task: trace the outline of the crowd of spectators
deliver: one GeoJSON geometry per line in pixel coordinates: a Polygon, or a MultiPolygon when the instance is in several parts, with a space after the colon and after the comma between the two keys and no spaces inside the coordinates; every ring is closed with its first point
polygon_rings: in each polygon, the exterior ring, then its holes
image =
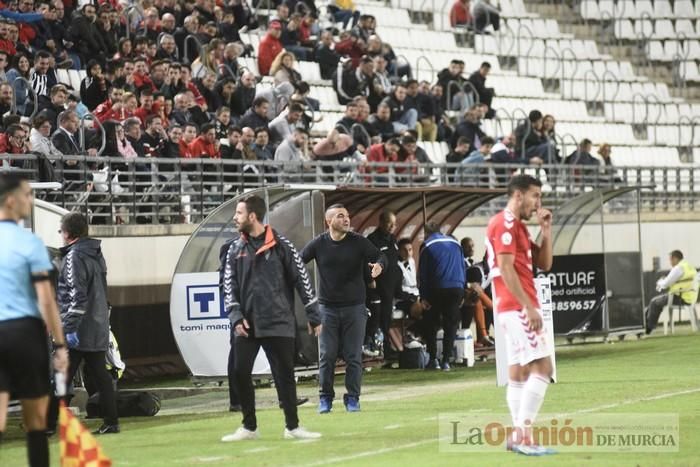
{"type": "MultiPolygon", "coordinates": [[[[450,147],[446,161],[465,164],[490,162],[536,164],[560,162],[553,117],[533,111],[511,135],[486,135],[483,123],[496,115],[492,105],[496,90],[486,85],[491,66],[487,61],[469,74],[463,61],[454,58],[431,82],[413,79],[411,69],[377,33],[377,18],[357,10],[351,0],[336,0],[328,6],[326,15],[310,0],[275,2],[265,29],[246,0],[141,0],[129,6],[117,1],[93,2],[61,0],[18,0],[0,8],[0,112],[3,116],[0,152],[38,154],[44,179],[52,177],[52,161],[62,154],[96,156],[94,163],[64,162],[64,179],[78,179],[80,171],[91,174],[106,168],[97,155],[131,159],[143,157],[242,160],[236,167],[247,173],[261,173],[260,165],[245,161],[280,161],[285,179],[294,180],[300,170],[298,161],[351,159],[364,162],[403,163],[395,172],[421,175],[420,165],[432,161],[418,142],[446,142],[450,147]],[[300,70],[300,61],[318,63],[321,77],[330,80],[345,113],[328,134],[310,138],[313,124],[319,121],[320,104],[300,70]],[[86,70],[78,87],[58,78],[62,71],[86,70]],[[248,43],[248,31],[256,31],[261,38],[257,50],[248,43]],[[244,64],[255,59],[259,75],[244,64]],[[266,75],[273,85],[258,85],[266,75]]],[[[487,1],[457,0],[452,17],[481,32],[488,24],[498,30],[499,11],[487,1]]],[[[598,160],[583,143],[565,162],[583,164],[608,161],[604,147],[598,160]]],[[[139,164],[136,169],[143,173],[172,170],[173,164],[139,164]]],[[[369,165],[363,172],[386,173],[388,168],[369,165]]],[[[452,174],[469,174],[469,170],[449,169],[452,174]]]]}

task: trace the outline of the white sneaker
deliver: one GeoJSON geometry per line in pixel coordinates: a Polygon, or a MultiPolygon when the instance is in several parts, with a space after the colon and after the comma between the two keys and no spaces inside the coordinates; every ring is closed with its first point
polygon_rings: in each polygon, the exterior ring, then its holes
{"type": "Polygon", "coordinates": [[[297,427],[296,429],[290,430],[285,428],[284,435],[284,439],[317,439],[321,437],[321,433],[315,432],[311,432],[302,427],[297,427]]]}
{"type": "Polygon", "coordinates": [[[258,430],[251,431],[243,427],[239,427],[234,433],[223,436],[221,439],[222,442],[230,442],[246,440],[251,440],[258,439],[259,435],[258,430]]]}

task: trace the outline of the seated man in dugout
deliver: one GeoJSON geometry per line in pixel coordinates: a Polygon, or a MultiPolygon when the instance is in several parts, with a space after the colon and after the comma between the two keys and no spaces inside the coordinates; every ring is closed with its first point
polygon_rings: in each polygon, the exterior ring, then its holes
{"type": "MultiPolygon", "coordinates": [[[[656,288],[657,292],[664,292],[652,298],[645,313],[646,321],[646,334],[650,334],[656,326],[660,315],[663,309],[668,303],[669,299],[669,294],[673,296],[672,306],[693,305],[691,313],[695,314],[694,304],[697,302],[698,294],[698,290],[695,281],[697,273],[696,269],[685,259],[683,254],[680,250],[675,250],[670,253],[670,261],[672,268],[666,276],[658,280],[656,284],[656,288]]],[[[691,317],[693,323],[697,320],[691,317]]]]}

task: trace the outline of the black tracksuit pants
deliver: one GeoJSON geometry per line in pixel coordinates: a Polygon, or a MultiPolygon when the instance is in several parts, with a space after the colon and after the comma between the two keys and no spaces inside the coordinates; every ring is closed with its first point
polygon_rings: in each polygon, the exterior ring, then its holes
{"type": "Polygon", "coordinates": [[[432,363],[437,357],[437,339],[436,335],[442,323],[443,333],[443,348],[442,361],[447,362],[451,356],[460,315],[459,310],[464,293],[463,288],[448,288],[446,289],[435,289],[431,290],[428,300],[432,307],[427,311],[426,322],[427,334],[425,337],[428,352],[432,363]]]}
{"type": "Polygon", "coordinates": [[[257,421],[255,411],[255,396],[252,378],[252,373],[254,362],[261,346],[268,358],[276,385],[278,394],[285,414],[285,422],[287,429],[292,430],[298,427],[296,384],[294,374],[295,337],[266,337],[262,338],[235,336],[234,341],[234,367],[233,371],[235,388],[242,408],[243,420],[243,426],[247,429],[253,431],[257,429],[257,421]]]}

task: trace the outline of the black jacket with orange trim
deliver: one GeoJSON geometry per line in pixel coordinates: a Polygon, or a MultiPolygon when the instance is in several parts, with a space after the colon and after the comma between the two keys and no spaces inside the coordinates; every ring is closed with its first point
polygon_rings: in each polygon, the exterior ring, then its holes
{"type": "Polygon", "coordinates": [[[231,244],[227,254],[223,284],[224,302],[231,324],[235,325],[245,318],[249,322],[250,329],[249,334],[254,337],[296,337],[296,324],[294,308],[294,289],[296,289],[304,305],[308,320],[313,328],[321,323],[318,301],[305,266],[292,243],[269,226],[265,226],[265,242],[256,250],[245,234],[231,244]]]}

